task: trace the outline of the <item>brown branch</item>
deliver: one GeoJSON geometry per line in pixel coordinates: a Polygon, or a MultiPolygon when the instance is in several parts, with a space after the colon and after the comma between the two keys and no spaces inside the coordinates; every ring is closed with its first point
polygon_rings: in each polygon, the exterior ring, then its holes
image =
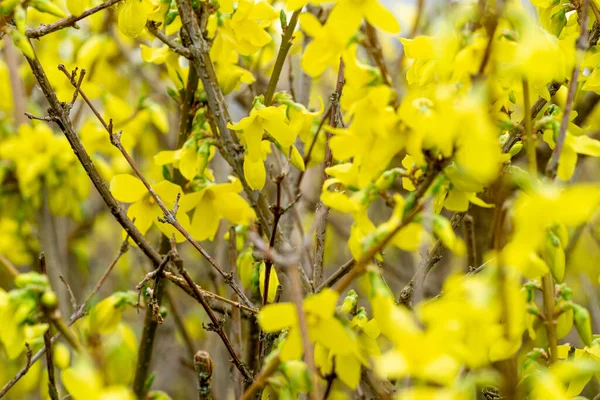
{"type": "Polygon", "coordinates": [[[86,10],[81,14],[77,16],[71,15],[56,22],[48,25],[43,24],[36,28],[27,28],[26,33],[27,37],[34,39],[38,38],[65,28],[75,26],[76,22],[100,11],[116,4],[122,0],[109,0],[105,2],[86,10]]]}
{"type": "MultiPolygon", "coordinates": [[[[142,182],[154,199],[164,215],[164,222],[168,223],[184,236],[184,237],[209,263],[212,267],[216,269],[226,282],[238,295],[246,305],[252,307],[252,304],[229,274],[226,273],[208,253],[185,229],[179,222],[176,217],[176,209],[169,210],[141,172],[137,167],[133,159],[127,151],[122,145],[120,140],[121,132],[114,134],[113,132],[112,119],[108,124],[95,108],[93,104],[81,89],[79,89],[81,96],[99,120],[109,135],[110,141],[121,153],[137,176],[142,182]]],[[[74,83],[74,76],[70,74],[62,64],[58,67],[69,79],[72,85],[74,83]]],[[[175,208],[177,208],[177,199],[175,203],[175,208]]]]}
{"type": "MultiPolygon", "coordinates": [[[[566,134],[575,97],[581,65],[579,60],[583,58],[583,54],[581,54],[581,57],[577,57],[573,69],[571,78],[569,82],[566,104],[563,110],[563,114],[559,131],[554,150],[546,169],[546,176],[550,179],[554,179],[557,174],[559,161],[566,138],[566,134]]],[[[580,25],[580,33],[575,46],[576,53],[583,53],[588,49],[588,13],[590,0],[582,0],[580,17],[579,21],[580,25]]],[[[551,355],[553,358],[555,355],[551,355]]]]}
{"type": "Polygon", "coordinates": [[[476,267],[477,253],[474,220],[472,216],[468,214],[463,218],[464,237],[466,245],[467,253],[467,269],[469,272],[473,271],[476,267]]]}
{"type": "MultiPolygon", "coordinates": [[[[274,248],[277,231],[277,227],[280,219],[283,214],[283,209],[281,206],[281,188],[283,179],[285,179],[285,173],[281,172],[274,180],[277,188],[276,195],[276,204],[272,207],[273,219],[273,226],[269,244],[269,250],[274,248]]],[[[268,304],[269,283],[271,270],[273,263],[271,259],[267,259],[265,263],[265,279],[263,293],[262,306],[268,304]]]]}
{"type": "Polygon", "coordinates": [[[319,286],[315,290],[317,293],[323,290],[323,289],[332,287],[352,269],[355,263],[355,259],[350,259],[345,263],[341,266],[333,273],[319,286]]]}
{"type": "MultiPolygon", "coordinates": [[[[239,302],[225,298],[214,293],[204,289],[197,285],[195,289],[202,293],[205,298],[213,299],[222,302],[229,304],[234,308],[243,310],[248,313],[255,314],[259,311],[255,308],[249,307],[239,302]]],[[[193,297],[195,297],[195,290],[191,288],[187,282],[183,279],[179,277],[168,271],[164,271],[162,275],[164,278],[172,282],[193,297]]]]}
{"type": "Polygon", "coordinates": [[[8,71],[13,102],[13,115],[15,127],[16,128],[27,121],[25,115],[26,99],[27,99],[23,82],[19,74],[19,63],[14,45],[11,40],[5,40],[2,50],[8,71]]]}
{"type": "Polygon", "coordinates": [[[183,262],[179,256],[175,248],[173,248],[170,253],[174,263],[177,268],[179,273],[183,276],[189,287],[191,287],[197,300],[201,304],[211,321],[210,329],[215,331],[220,337],[232,358],[232,361],[245,379],[251,381],[253,378],[234,350],[228,337],[223,328],[222,324],[217,318],[201,292],[199,291],[197,286],[193,281],[183,266],[183,262]]]}
{"type": "Polygon", "coordinates": [[[239,141],[235,132],[229,130],[228,125],[231,120],[223,94],[220,88],[214,67],[209,54],[210,46],[202,34],[197,20],[193,17],[194,13],[190,0],[178,0],[177,4],[182,24],[182,28],[188,36],[190,41],[188,48],[190,52],[190,61],[200,76],[207,98],[209,113],[214,117],[224,148],[220,149],[223,157],[233,169],[235,175],[239,178],[251,204],[256,212],[260,226],[263,232],[268,232],[271,225],[269,206],[265,196],[260,192],[253,191],[249,186],[245,178],[243,170],[243,157],[240,151],[239,141]]]}
{"type": "Polygon", "coordinates": [[[366,22],[365,25],[365,31],[367,39],[368,45],[367,50],[375,62],[381,73],[383,81],[387,86],[392,86],[391,80],[390,76],[383,53],[381,45],[378,38],[377,33],[375,29],[370,23],[366,22]]]}
{"type": "Polygon", "coordinates": [[[292,45],[294,31],[297,24],[298,18],[301,12],[301,9],[297,9],[292,15],[287,27],[282,27],[284,30],[278,54],[268,83],[266,92],[264,96],[264,104],[267,106],[271,105],[276,88],[288,53],[292,45]]]}
{"type": "MultiPolygon", "coordinates": [[[[411,307],[412,298],[415,291],[415,287],[418,282],[424,281],[431,270],[442,258],[442,252],[444,248],[442,241],[438,239],[428,253],[427,256],[422,259],[414,275],[400,292],[398,302],[407,307],[411,307]]],[[[455,230],[459,225],[467,213],[455,213],[450,220],[451,225],[455,230]]]]}
{"type": "MultiPolygon", "coordinates": [[[[313,286],[319,286],[323,279],[323,266],[325,247],[326,232],[329,209],[319,198],[315,211],[316,224],[315,227],[315,251],[313,269],[313,286]]],[[[329,125],[334,128],[339,126],[338,114],[340,111],[340,101],[345,82],[344,71],[345,70],[344,61],[340,58],[335,92],[331,96],[331,110],[329,116],[329,125]]],[[[333,155],[329,143],[332,134],[328,132],[325,147],[325,159],[323,169],[322,184],[328,179],[328,175],[326,171],[332,164],[333,160],[333,155]]]]}
{"type": "Polygon", "coordinates": [[[55,372],[52,351],[51,335],[48,329],[43,336],[45,348],[46,360],[48,375],[48,390],[51,400],[59,400],[58,392],[56,387],[55,376],[55,372]]]}
{"type": "Polygon", "coordinates": [[[8,273],[13,279],[17,277],[19,275],[19,271],[18,270],[14,265],[7,257],[2,254],[0,254],[0,265],[4,266],[5,269],[8,273]]]}
{"type": "Polygon", "coordinates": [[[287,266],[291,284],[292,300],[295,306],[298,317],[298,329],[300,330],[304,352],[303,359],[309,370],[312,385],[307,397],[311,400],[315,400],[320,398],[318,374],[315,364],[314,357],[314,350],[312,344],[311,346],[306,316],[303,309],[303,297],[299,271],[298,270],[299,266],[292,264],[287,266]]]}
{"type": "MultiPolygon", "coordinates": [[[[242,344],[243,340],[242,335],[242,321],[240,309],[232,306],[230,334],[232,339],[232,346],[238,355],[242,355],[242,344]]],[[[237,251],[236,244],[237,240],[235,227],[231,227],[229,231],[229,250],[230,272],[235,280],[236,272],[237,251]]],[[[241,374],[237,371],[233,371],[234,385],[234,395],[237,400],[243,393],[243,380],[241,374]]],[[[238,301],[237,295],[238,294],[232,293],[232,301],[238,301]]]]}
{"type": "Polygon", "coordinates": [[[274,357],[255,379],[252,384],[244,393],[240,400],[250,400],[254,398],[254,395],[268,384],[268,378],[274,374],[277,370],[281,362],[279,356],[274,357]]]}
{"type": "Polygon", "coordinates": [[[168,36],[162,31],[158,29],[159,24],[155,21],[148,20],[146,24],[147,30],[158,39],[165,44],[172,50],[178,54],[186,58],[191,58],[191,52],[186,48],[172,39],[168,36]]]}

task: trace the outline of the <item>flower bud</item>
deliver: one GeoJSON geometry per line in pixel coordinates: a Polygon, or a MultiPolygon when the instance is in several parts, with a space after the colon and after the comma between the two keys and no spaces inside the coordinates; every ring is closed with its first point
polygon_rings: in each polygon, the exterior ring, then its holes
{"type": "Polygon", "coordinates": [[[60,18],[66,17],[66,14],[57,6],[53,3],[48,0],[33,0],[28,4],[37,10],[41,12],[50,14],[56,16],[60,18]]]}
{"type": "Polygon", "coordinates": [[[18,31],[22,34],[25,34],[26,28],[26,12],[23,7],[19,6],[17,6],[14,10],[13,18],[18,31]]]}
{"type": "Polygon", "coordinates": [[[305,166],[303,157],[302,157],[297,149],[294,145],[291,146],[290,157],[290,161],[292,165],[296,168],[301,171],[305,171],[306,167],[305,166]]]}
{"type": "Polygon", "coordinates": [[[254,265],[254,260],[251,248],[248,248],[239,255],[237,259],[237,268],[238,276],[243,287],[247,289],[251,287],[252,283],[252,276],[255,268],[254,265]]]}
{"type": "Polygon", "coordinates": [[[340,307],[340,311],[345,314],[349,314],[350,313],[356,308],[357,304],[358,296],[355,290],[349,290],[346,297],[345,297],[341,306],[340,307]]]}
{"type": "Polygon", "coordinates": [[[544,258],[556,282],[561,283],[563,282],[565,271],[565,254],[559,238],[550,230],[546,232],[546,239],[544,244],[543,253],[544,258]]]}
{"type": "Polygon", "coordinates": [[[591,321],[589,312],[586,308],[581,306],[577,304],[573,304],[573,321],[576,328],[583,343],[587,346],[591,345],[592,339],[592,334],[591,321]]]}
{"type": "Polygon", "coordinates": [[[521,150],[523,147],[523,142],[517,142],[510,148],[509,153],[511,157],[513,157],[517,155],[521,150]]]}
{"type": "Polygon", "coordinates": [[[283,372],[288,379],[291,388],[297,392],[308,392],[311,386],[310,377],[308,370],[305,363],[301,361],[297,360],[291,360],[282,365],[281,368],[283,372]]]}
{"type": "Polygon", "coordinates": [[[19,288],[24,288],[30,286],[35,286],[44,288],[48,286],[48,280],[47,276],[36,272],[30,272],[24,273],[18,275],[15,279],[15,285],[19,288]]]}
{"type": "Polygon", "coordinates": [[[44,307],[48,309],[53,309],[57,307],[58,301],[56,294],[52,291],[50,290],[46,290],[43,294],[41,298],[41,302],[44,307]]]}

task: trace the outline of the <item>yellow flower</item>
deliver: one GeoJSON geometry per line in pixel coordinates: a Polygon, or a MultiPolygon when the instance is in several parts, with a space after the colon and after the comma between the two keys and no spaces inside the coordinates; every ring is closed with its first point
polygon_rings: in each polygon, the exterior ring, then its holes
{"type": "MultiPolygon", "coordinates": [[[[580,154],[595,157],[600,157],[600,141],[591,138],[585,135],[578,136],[574,135],[567,131],[563,148],[560,156],[557,177],[562,180],[567,181],[573,176],[578,159],[578,154],[580,154]]],[[[554,131],[549,129],[544,132],[544,139],[551,149],[555,148],[554,131]]]]}
{"type": "Polygon", "coordinates": [[[286,8],[290,11],[294,11],[300,9],[310,3],[311,4],[316,6],[320,5],[324,3],[330,3],[333,1],[338,1],[336,0],[285,0],[286,8]]]}
{"type": "Polygon", "coordinates": [[[335,34],[335,27],[328,23],[323,26],[315,16],[309,13],[302,13],[299,18],[300,26],[305,33],[313,38],[306,48],[303,55],[301,63],[305,73],[312,77],[316,77],[320,75],[330,66],[337,68],[339,64],[341,55],[347,43],[347,40],[340,40],[339,36],[335,34]]]}
{"type": "Polygon", "coordinates": [[[286,106],[276,107],[272,106],[266,107],[259,103],[252,110],[249,116],[242,119],[236,124],[229,124],[228,128],[238,131],[242,131],[241,139],[247,150],[247,154],[244,159],[244,173],[249,185],[252,189],[259,190],[263,188],[266,180],[266,171],[263,161],[266,156],[261,144],[265,130],[284,148],[290,148],[295,140],[296,136],[290,127],[286,122],[286,106]]]}
{"type": "MultiPolygon", "coordinates": [[[[363,359],[359,351],[356,334],[335,316],[335,312],[338,294],[329,288],[306,298],[303,303],[303,310],[306,316],[310,340],[322,346],[336,356],[354,355],[363,359]]],[[[281,347],[280,356],[282,361],[299,359],[304,352],[300,330],[298,326],[298,317],[294,303],[277,303],[265,306],[258,315],[258,321],[262,329],[266,332],[277,332],[285,329],[289,329],[287,336],[281,347]]]]}
{"type": "Polygon", "coordinates": [[[242,190],[241,182],[234,178],[231,182],[219,184],[209,183],[200,191],[188,194],[183,197],[180,202],[180,210],[182,214],[193,209],[194,211],[190,228],[190,232],[195,239],[200,240],[213,240],[218,228],[220,220],[224,218],[234,224],[249,225],[256,217],[254,211],[248,204],[239,194],[242,190]]]}
{"type": "Polygon", "coordinates": [[[82,357],[72,366],[63,370],[61,375],[64,386],[74,400],[135,400],[135,396],[127,386],[106,386],[100,373],[94,367],[92,361],[82,357]]]}
{"type": "Polygon", "coordinates": [[[393,14],[382,5],[379,0],[339,0],[333,9],[328,19],[327,24],[331,26],[335,34],[340,42],[347,42],[358,30],[364,19],[370,24],[389,33],[396,34],[400,32],[400,26],[393,14]]]}
{"type": "Polygon", "coordinates": [[[338,129],[326,128],[335,135],[331,138],[330,145],[334,157],[338,160],[348,160],[352,159],[352,163],[356,165],[358,170],[358,186],[362,188],[379,176],[388,166],[395,155],[404,147],[405,141],[397,127],[398,119],[392,107],[388,105],[392,95],[391,89],[383,84],[375,87],[370,87],[362,99],[356,101],[349,111],[348,118],[352,118],[352,123],[348,129],[338,129]]]}
{"type": "Polygon", "coordinates": [[[547,233],[547,228],[551,228],[556,224],[562,224],[566,226],[576,226],[586,222],[600,203],[600,189],[597,185],[589,184],[580,184],[564,188],[553,185],[545,185],[534,188],[528,193],[520,193],[512,208],[512,216],[514,231],[511,240],[503,249],[503,255],[506,263],[520,270],[525,270],[529,261],[525,255],[538,251],[543,244],[547,233]]]}
{"type": "Polygon", "coordinates": [[[147,12],[143,2],[143,0],[127,0],[119,7],[118,20],[118,26],[120,31],[128,37],[135,38],[144,30],[147,18],[147,12]]]}
{"type": "MultiPolygon", "coordinates": [[[[186,241],[185,237],[170,224],[158,221],[158,218],[164,218],[164,214],[144,185],[139,179],[131,175],[124,174],[114,176],[110,183],[110,189],[117,200],[127,203],[134,203],[129,206],[127,213],[128,217],[133,220],[135,218],[135,226],[139,229],[142,234],[145,234],[154,222],[161,232],[170,239],[174,233],[177,242],[186,241]]],[[[165,180],[151,185],[151,186],[161,200],[169,210],[173,209],[176,198],[178,194],[183,194],[183,190],[177,185],[165,180]]],[[[189,229],[189,219],[185,211],[177,213],[177,219],[182,226],[187,230],[189,229]]],[[[127,236],[124,231],[123,236],[127,236]]]]}
{"type": "Polygon", "coordinates": [[[260,1],[256,3],[252,0],[240,0],[238,7],[233,14],[230,19],[225,19],[224,23],[219,34],[223,36],[223,40],[229,41],[235,48],[239,54],[248,56],[253,54],[263,47],[270,43],[272,39],[265,29],[278,17],[278,14],[272,6],[265,1],[260,1]]]}
{"type": "Polygon", "coordinates": [[[206,168],[209,161],[211,160],[215,153],[214,147],[207,141],[198,140],[194,137],[191,138],[185,142],[182,148],[174,151],[170,150],[160,152],[153,157],[156,164],[161,165],[171,164],[180,171],[181,175],[189,181],[191,181],[196,177],[201,177],[206,176],[210,179],[214,179],[212,173],[206,168]]]}

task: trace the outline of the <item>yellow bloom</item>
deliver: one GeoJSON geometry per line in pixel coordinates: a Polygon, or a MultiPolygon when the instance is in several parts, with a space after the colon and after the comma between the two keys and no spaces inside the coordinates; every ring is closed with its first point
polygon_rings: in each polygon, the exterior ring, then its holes
{"type": "Polygon", "coordinates": [[[224,23],[219,34],[223,36],[223,40],[229,41],[235,48],[239,54],[248,56],[253,54],[271,42],[272,38],[265,30],[279,15],[272,6],[265,1],[260,1],[256,3],[252,0],[240,0],[237,8],[230,19],[225,19],[224,23]]]}
{"type": "MultiPolygon", "coordinates": [[[[129,206],[127,213],[128,217],[133,220],[135,218],[135,226],[139,229],[142,234],[145,234],[154,222],[161,232],[169,238],[174,234],[177,242],[182,242],[186,240],[184,236],[175,229],[172,225],[158,221],[158,218],[164,218],[164,214],[144,185],[139,179],[131,175],[123,174],[114,176],[110,183],[110,189],[117,200],[127,203],[134,203],[129,206]]],[[[179,186],[165,180],[151,185],[151,186],[161,200],[169,210],[173,209],[176,198],[178,194],[183,194],[183,190],[179,186]]],[[[182,226],[187,230],[189,229],[189,219],[185,211],[177,213],[177,219],[182,226]]],[[[125,231],[122,236],[126,236],[125,231]]]]}
{"type": "Polygon", "coordinates": [[[261,144],[265,130],[284,148],[290,148],[295,140],[296,136],[290,127],[286,122],[286,106],[276,107],[272,106],[266,107],[262,104],[258,104],[251,111],[249,116],[242,119],[236,124],[229,124],[228,128],[238,131],[242,131],[241,139],[247,150],[247,154],[244,159],[244,173],[249,185],[252,189],[259,190],[263,188],[266,180],[266,171],[263,161],[266,156],[261,144]]]}
{"type": "Polygon", "coordinates": [[[580,184],[564,188],[553,185],[545,185],[535,188],[529,193],[522,193],[518,196],[512,209],[512,218],[514,225],[514,233],[510,241],[503,250],[504,259],[506,263],[520,270],[525,270],[528,258],[523,256],[540,250],[546,236],[546,229],[552,227],[556,224],[563,224],[567,226],[576,226],[588,221],[593,212],[600,203],[600,187],[590,184],[580,184]]]}
{"type": "Polygon", "coordinates": [[[106,386],[100,373],[94,367],[92,362],[82,357],[72,366],[62,371],[61,377],[65,388],[74,400],[134,400],[135,396],[127,386],[106,386]]]}
{"type": "MultiPolygon", "coordinates": [[[[585,135],[578,136],[574,135],[567,131],[563,148],[560,156],[557,177],[563,181],[567,181],[573,176],[578,159],[578,154],[580,154],[595,157],[600,157],[600,141],[591,138],[585,135]]],[[[551,149],[555,148],[554,132],[549,129],[544,132],[544,139],[551,149]]]]}
{"type": "Polygon", "coordinates": [[[382,5],[379,0],[339,0],[333,9],[328,19],[327,24],[331,26],[335,34],[340,42],[347,42],[358,30],[364,19],[370,24],[389,33],[396,34],[400,32],[400,26],[393,14],[382,5]]]}
{"type": "Polygon", "coordinates": [[[119,30],[128,37],[135,38],[144,30],[147,18],[147,12],[142,0],[127,0],[119,7],[118,22],[119,30]]]}
{"type": "Polygon", "coordinates": [[[299,18],[300,26],[305,33],[313,38],[306,48],[303,55],[301,63],[305,73],[312,77],[320,76],[330,65],[337,68],[339,64],[341,55],[345,48],[347,40],[340,40],[339,36],[335,34],[336,27],[328,23],[323,26],[315,16],[309,13],[302,13],[299,18]]]}
{"type": "MultiPolygon", "coordinates": [[[[359,351],[356,334],[342,323],[335,315],[335,310],[338,296],[337,292],[330,289],[326,289],[316,294],[312,295],[306,298],[303,303],[303,309],[306,315],[310,340],[322,346],[336,356],[354,355],[363,359],[359,351]]],[[[277,332],[285,329],[289,329],[287,336],[281,347],[280,356],[282,361],[299,359],[304,352],[300,330],[298,326],[298,317],[294,303],[277,303],[265,306],[258,315],[258,321],[262,329],[266,332],[277,332]]]]}
{"type": "Polygon", "coordinates": [[[183,214],[193,209],[194,211],[189,232],[198,240],[213,240],[218,228],[220,220],[224,218],[234,224],[249,225],[256,217],[254,211],[248,204],[239,194],[242,190],[241,182],[234,178],[231,182],[219,184],[209,183],[199,191],[188,194],[183,197],[180,202],[180,210],[183,214]]]}

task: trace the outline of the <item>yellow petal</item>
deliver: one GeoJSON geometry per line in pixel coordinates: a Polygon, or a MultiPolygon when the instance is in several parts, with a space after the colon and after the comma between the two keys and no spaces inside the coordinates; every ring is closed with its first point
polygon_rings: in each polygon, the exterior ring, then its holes
{"type": "Polygon", "coordinates": [[[145,27],[147,16],[146,10],[142,1],[136,0],[128,0],[119,8],[118,25],[120,31],[127,36],[134,38],[138,36],[143,31],[145,27]]]}
{"type": "Polygon", "coordinates": [[[114,197],[121,202],[131,203],[140,200],[147,192],[146,188],[142,182],[137,178],[131,175],[125,174],[121,174],[113,177],[110,183],[110,189],[114,197]]]}
{"type": "Polygon", "coordinates": [[[292,303],[277,303],[273,304],[269,304],[261,309],[257,317],[258,322],[263,330],[266,332],[276,332],[297,325],[297,314],[295,305],[292,303]]]}
{"type": "Polygon", "coordinates": [[[251,157],[245,157],[244,162],[244,175],[251,189],[256,190],[261,190],[264,186],[266,179],[266,172],[264,164],[262,160],[254,161],[249,158],[251,157]]]}
{"type": "MultiPolygon", "coordinates": [[[[271,267],[269,277],[269,283],[267,300],[270,304],[274,302],[277,294],[277,289],[279,285],[279,279],[276,271],[274,267],[271,267]]],[[[266,267],[264,263],[261,263],[259,271],[259,283],[261,296],[264,298],[265,295],[264,290],[266,275],[266,267]]]]}
{"type": "Polygon", "coordinates": [[[392,34],[400,33],[400,25],[392,13],[387,9],[377,0],[371,0],[366,2],[366,3],[363,7],[367,21],[372,25],[392,34]]]}

